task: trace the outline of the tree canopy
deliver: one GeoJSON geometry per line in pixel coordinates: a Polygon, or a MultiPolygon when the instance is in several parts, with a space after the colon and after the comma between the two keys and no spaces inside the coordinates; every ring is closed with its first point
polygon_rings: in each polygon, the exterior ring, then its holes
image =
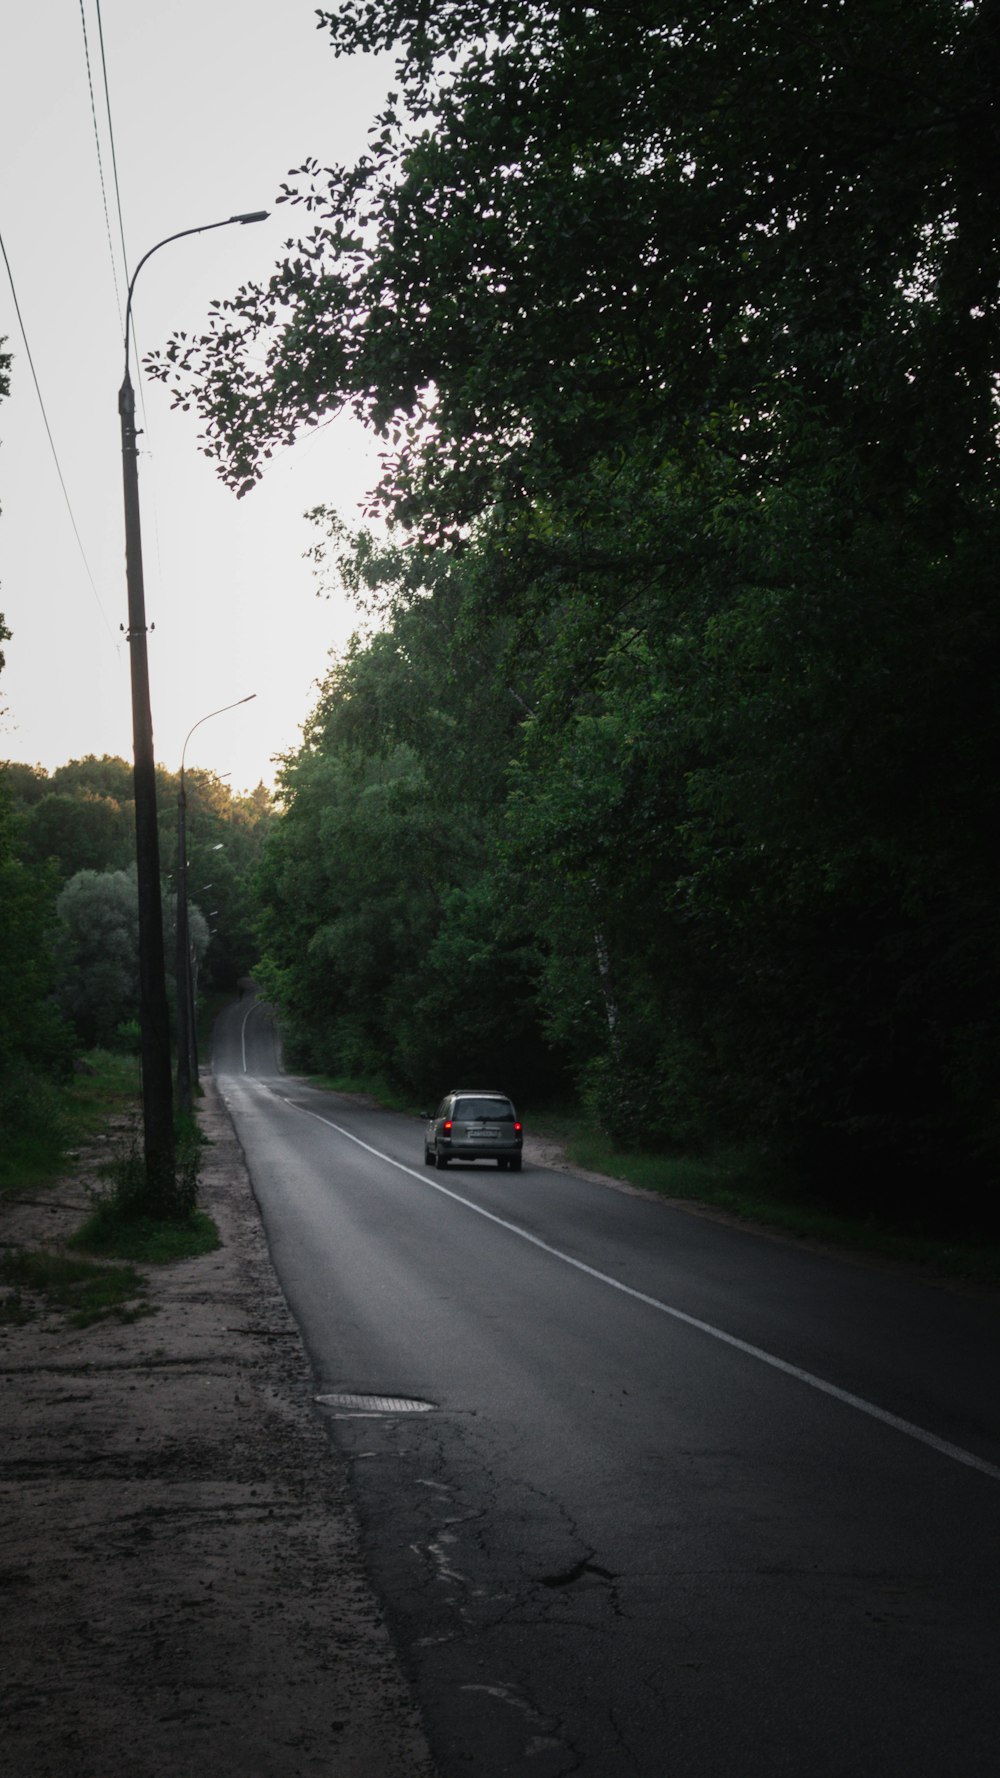
{"type": "MultiPolygon", "coordinates": [[[[19,853],[29,864],[52,864],[64,885],[82,871],[109,873],[126,871],[135,857],[135,840],[132,766],[122,758],[104,755],[72,760],[50,772],[9,761],[0,769],[12,807],[18,814],[19,853]]],[[[212,913],[212,938],[205,964],[209,985],[230,988],[252,967],[255,954],[253,876],[271,810],[271,798],[262,785],[250,795],[237,795],[211,772],[194,767],[186,772],[188,882],[193,900],[212,913]]],[[[161,861],[169,892],[173,892],[179,775],[159,767],[157,777],[161,861]]]]}
{"type": "Polygon", "coordinates": [[[553,477],[631,449],[637,432],[664,448],[736,445],[746,469],[769,480],[784,435],[811,414],[844,436],[888,485],[925,452],[950,458],[949,498],[996,485],[992,367],[996,364],[998,223],[990,192],[996,157],[997,6],[953,0],[804,0],[791,12],[783,0],[726,8],[678,3],[619,7],[532,4],[345,6],[320,17],[338,54],[398,45],[399,88],[373,130],[369,151],[352,169],[306,162],[281,194],[313,223],[269,281],[220,304],[202,341],[174,340],[166,356],[191,369],[185,386],[206,415],[208,444],[237,488],[249,486],[271,447],[348,399],[383,432],[389,449],[380,501],[393,514],[447,529],[504,501],[550,493],[553,477]]]}
{"type": "Polygon", "coordinates": [[[269,282],[217,303],[202,338],[172,340],[154,364],[204,419],[206,447],[237,492],[249,491],[272,449],[347,402],[381,435],[385,454],[370,509],[392,527],[388,544],[348,536],[327,513],[326,564],[377,611],[384,629],[333,673],[304,748],[285,771],[286,809],[265,863],[265,937],[276,990],[324,1056],[378,1053],[414,1085],[435,1066],[427,1045],[404,1040],[408,1003],[473,1046],[499,1008],[492,983],[516,983],[520,1009],[616,1134],[657,1144],[749,1138],[823,1186],[879,1206],[933,1201],[944,1169],[957,1170],[970,1207],[1000,1161],[995,1045],[1000,936],[992,878],[999,638],[996,602],[1000,232],[991,184],[997,159],[1000,9],[995,0],[755,0],[754,5],[370,4],[320,14],[335,54],[395,47],[398,86],[355,167],[304,163],[281,192],[306,223],[269,282]],[[413,975],[413,960],[452,955],[461,967],[413,975]],[[406,881],[377,865],[413,859],[406,881]]]}
{"type": "MultiPolygon", "coordinates": [[[[52,771],[10,762],[0,765],[0,1125],[7,1132],[52,1125],[51,1077],[66,1071],[75,1050],[92,1046],[131,1049],[138,1042],[139,980],[131,767],[121,758],[88,756],[52,771]]],[[[272,816],[271,799],[262,788],[250,796],[236,796],[212,774],[195,769],[187,773],[189,930],[202,988],[231,990],[256,959],[254,878],[265,827],[272,816]]],[[[161,855],[165,871],[164,921],[169,987],[173,986],[177,775],[158,773],[161,855]]]]}

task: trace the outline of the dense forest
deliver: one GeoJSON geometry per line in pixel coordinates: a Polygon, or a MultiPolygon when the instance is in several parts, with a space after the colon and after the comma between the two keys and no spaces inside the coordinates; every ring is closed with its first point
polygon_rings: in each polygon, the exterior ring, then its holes
{"type": "Polygon", "coordinates": [[[385,442],[370,531],[352,536],[320,512],[319,569],[354,589],[376,629],[331,670],[302,746],[282,774],[283,811],[263,867],[263,975],[303,1056],[326,1067],[378,1067],[417,1091],[459,1075],[507,1082],[522,1095],[570,1082],[620,1140],[657,1147],[748,1141],[839,1202],[883,1212],[944,1199],[957,1217],[980,1215],[1000,1160],[996,1031],[1000,938],[994,880],[998,641],[997,405],[1000,221],[991,188],[998,157],[1000,7],[957,0],[758,0],[753,6],[373,3],[319,15],[335,54],[396,49],[397,87],[355,167],[305,163],[282,189],[307,222],[270,281],[217,304],[204,337],[172,340],[154,366],[205,419],[204,445],[237,492],[248,492],[273,448],[348,402],[385,442]]]}
{"type": "Polygon", "coordinates": [[[281,198],[303,223],[271,280],[216,303],[201,339],[175,337],[148,365],[203,415],[205,447],[237,494],[250,493],[270,452],[347,404],[381,436],[384,456],[364,529],[350,533],[330,510],[315,512],[317,575],[355,595],[368,627],[329,672],[300,749],[286,760],[260,872],[259,979],[279,1006],[294,1059],[329,1071],[377,1074],[422,1097],[460,1078],[505,1086],[526,1102],[575,1093],[621,1144],[691,1151],[744,1143],[827,1200],[881,1215],[945,1207],[954,1224],[996,1222],[1000,1132],[997,1053],[1000,928],[994,882],[1000,636],[997,485],[1000,13],[996,0],[760,0],[744,5],[347,0],[318,21],[334,55],[394,49],[396,84],[356,166],[305,165],[289,174],[281,198]]]}

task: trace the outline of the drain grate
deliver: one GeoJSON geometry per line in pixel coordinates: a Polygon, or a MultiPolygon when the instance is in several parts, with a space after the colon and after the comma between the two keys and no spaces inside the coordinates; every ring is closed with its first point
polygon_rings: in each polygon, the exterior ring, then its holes
{"type": "Polygon", "coordinates": [[[418,1413],[432,1411],[435,1404],[419,1399],[394,1396],[360,1394],[347,1392],[320,1395],[315,1398],[316,1404],[336,1414],[357,1416],[405,1413],[418,1413]]]}

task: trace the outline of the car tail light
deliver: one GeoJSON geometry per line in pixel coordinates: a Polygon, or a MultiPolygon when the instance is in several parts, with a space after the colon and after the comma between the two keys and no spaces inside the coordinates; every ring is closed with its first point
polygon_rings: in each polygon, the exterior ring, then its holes
{"type": "Polygon", "coordinates": [[[522,1133],[522,1126],[520,1122],[515,1122],[514,1127],[515,1133],[522,1133]]]}
{"type": "Polygon", "coordinates": [[[453,1126],[452,1120],[444,1120],[442,1128],[444,1134],[450,1134],[453,1126]]]}

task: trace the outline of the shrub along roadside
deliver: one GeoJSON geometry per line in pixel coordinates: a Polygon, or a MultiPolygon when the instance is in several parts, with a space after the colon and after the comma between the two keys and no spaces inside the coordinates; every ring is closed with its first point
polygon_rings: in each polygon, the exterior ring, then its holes
{"type": "Polygon", "coordinates": [[[19,1115],[13,1127],[6,1126],[0,1148],[0,1197],[51,1184],[64,1170],[73,1150],[105,1130],[110,1119],[134,1110],[139,1092],[139,1069],[136,1057],[95,1049],[79,1060],[73,1074],[63,1083],[26,1071],[18,1078],[19,1115]]]}
{"type": "Polygon", "coordinates": [[[175,1193],[178,1214],[167,1219],[149,1215],[146,1208],[146,1178],[144,1158],[135,1134],[101,1172],[108,1184],[94,1193],[92,1212],[68,1244],[88,1252],[158,1264],[211,1251],[219,1245],[218,1231],[212,1218],[197,1208],[199,1156],[205,1141],[193,1117],[177,1119],[175,1193]]]}

